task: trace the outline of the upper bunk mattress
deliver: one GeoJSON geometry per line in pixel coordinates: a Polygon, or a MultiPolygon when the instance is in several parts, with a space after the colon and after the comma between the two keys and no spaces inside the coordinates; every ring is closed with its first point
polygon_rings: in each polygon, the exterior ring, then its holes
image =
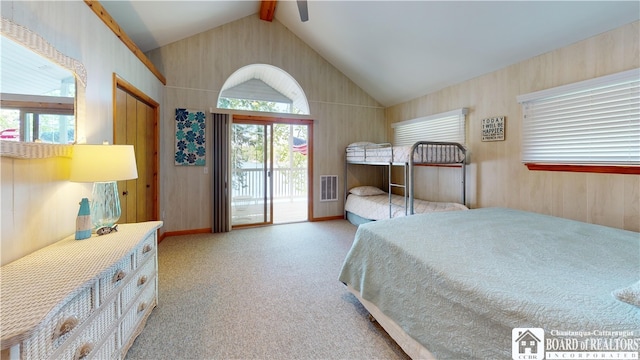
{"type": "Polygon", "coordinates": [[[517,328],[542,328],[547,335],[552,331],[639,331],[640,324],[640,299],[636,296],[636,307],[615,297],[613,292],[635,286],[639,280],[640,248],[640,234],[633,232],[528,212],[496,208],[485,208],[462,211],[429,213],[367,223],[359,226],[352,246],[345,259],[339,279],[356,290],[362,298],[373,303],[409,335],[439,358],[471,359],[476,358],[509,359],[512,355],[512,329],[517,328]]]}
{"type": "MultiPolygon", "coordinates": [[[[346,149],[346,161],[352,163],[406,163],[410,162],[413,146],[391,146],[387,144],[359,143],[350,144],[346,149]]],[[[413,163],[446,164],[458,164],[463,162],[465,158],[464,151],[459,148],[455,145],[449,144],[445,145],[441,144],[423,144],[416,147],[413,156],[413,163]]]]}

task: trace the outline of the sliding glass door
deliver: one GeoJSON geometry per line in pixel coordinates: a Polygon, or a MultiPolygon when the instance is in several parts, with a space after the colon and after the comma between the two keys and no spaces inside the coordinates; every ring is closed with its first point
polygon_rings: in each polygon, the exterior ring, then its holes
{"type": "Polygon", "coordinates": [[[308,198],[309,194],[308,177],[309,167],[308,124],[273,123],[274,144],[273,149],[274,156],[273,179],[273,202],[274,206],[273,223],[277,224],[304,221],[308,221],[308,198]]]}
{"type": "Polygon", "coordinates": [[[273,158],[273,128],[271,124],[265,123],[258,124],[244,121],[234,121],[232,128],[232,138],[231,142],[232,152],[231,204],[232,216],[232,226],[239,226],[269,224],[273,223],[273,184],[272,180],[273,158]]]}

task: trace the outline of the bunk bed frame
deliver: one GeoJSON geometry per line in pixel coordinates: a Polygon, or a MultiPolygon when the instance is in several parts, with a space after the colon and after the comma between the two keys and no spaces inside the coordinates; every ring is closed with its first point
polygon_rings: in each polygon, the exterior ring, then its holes
{"type": "Polygon", "coordinates": [[[348,197],[348,169],[350,165],[388,166],[387,176],[389,205],[389,217],[392,217],[392,190],[397,187],[403,190],[405,215],[414,214],[414,201],[415,165],[434,165],[459,167],[462,174],[461,179],[461,204],[466,205],[466,149],[460,143],[449,142],[419,141],[408,147],[393,146],[389,143],[354,143],[346,148],[345,161],[344,201],[348,197]],[[396,167],[402,167],[402,183],[393,183],[392,178],[392,169],[396,167]]]}

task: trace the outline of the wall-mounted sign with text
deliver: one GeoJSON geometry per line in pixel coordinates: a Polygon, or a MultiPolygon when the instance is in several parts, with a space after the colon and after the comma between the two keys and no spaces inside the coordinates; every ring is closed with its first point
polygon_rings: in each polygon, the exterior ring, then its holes
{"type": "Polygon", "coordinates": [[[503,141],[505,134],[505,117],[493,117],[493,118],[482,119],[482,141],[503,141]]]}

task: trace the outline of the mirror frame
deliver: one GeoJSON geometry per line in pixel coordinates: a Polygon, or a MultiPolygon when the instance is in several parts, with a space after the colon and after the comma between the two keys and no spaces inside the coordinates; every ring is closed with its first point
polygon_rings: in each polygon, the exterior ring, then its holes
{"type": "MultiPolygon", "coordinates": [[[[79,99],[84,99],[84,91],[87,81],[87,74],[86,69],[81,62],[62,53],[41,36],[24,26],[17,24],[2,16],[0,30],[1,35],[6,37],[47,59],[68,70],[74,75],[79,86],[76,86],[75,111],[76,129],[77,127],[79,110],[84,110],[79,99]]],[[[44,158],[60,156],[70,157],[72,150],[72,145],[60,144],[49,144],[33,142],[20,142],[0,140],[0,156],[6,157],[32,159],[37,158],[44,158]]]]}

